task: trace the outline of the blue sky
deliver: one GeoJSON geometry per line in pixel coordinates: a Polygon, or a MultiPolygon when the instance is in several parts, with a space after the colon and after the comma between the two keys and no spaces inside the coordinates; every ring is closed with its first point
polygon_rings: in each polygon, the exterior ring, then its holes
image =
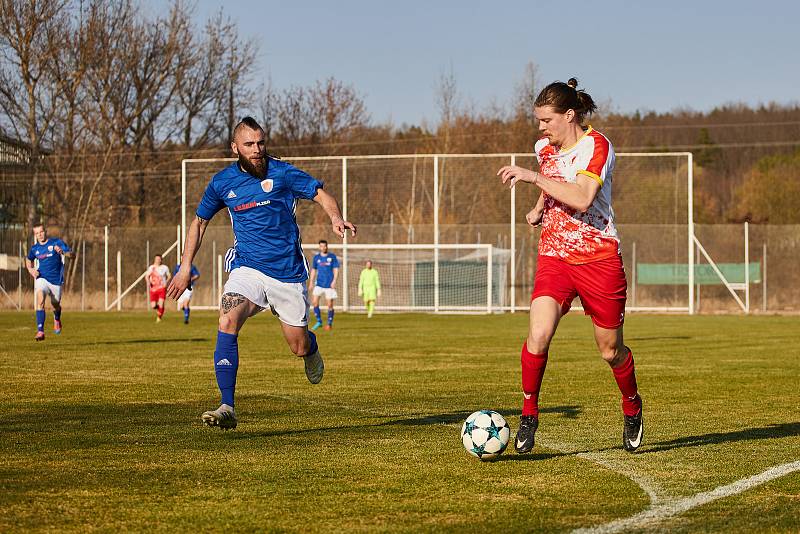
{"type": "Polygon", "coordinates": [[[354,86],[364,97],[373,121],[418,124],[426,117],[432,123],[437,117],[434,86],[442,73],[453,70],[462,104],[482,109],[493,102],[508,104],[529,60],[538,66],[540,79],[546,83],[576,76],[596,100],[609,102],[615,111],[690,109],[705,110],[724,103],[795,103],[800,101],[800,48],[798,44],[800,1],[624,1],[620,0],[556,2],[525,1],[479,2],[471,0],[339,1],[302,0],[297,2],[196,0],[198,23],[222,8],[239,25],[240,33],[258,39],[261,52],[254,58],[258,80],[270,78],[277,89],[309,83],[332,76],[354,86]]]}

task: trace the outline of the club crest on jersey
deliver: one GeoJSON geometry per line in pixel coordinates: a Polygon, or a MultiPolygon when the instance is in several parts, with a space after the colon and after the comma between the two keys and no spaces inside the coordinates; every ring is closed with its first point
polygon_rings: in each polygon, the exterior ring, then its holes
{"type": "Polygon", "coordinates": [[[273,186],[273,180],[271,179],[264,179],[266,180],[261,181],[261,187],[264,192],[269,192],[272,190],[273,186]]]}
{"type": "Polygon", "coordinates": [[[55,248],[51,245],[50,245],[47,247],[48,251],[53,251],[53,248],[55,248]]]}

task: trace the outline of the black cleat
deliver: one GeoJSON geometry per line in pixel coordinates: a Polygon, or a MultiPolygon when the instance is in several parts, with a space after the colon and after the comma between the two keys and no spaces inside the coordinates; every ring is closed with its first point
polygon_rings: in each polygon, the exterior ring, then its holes
{"type": "Polygon", "coordinates": [[[640,409],[639,413],[633,416],[624,416],[623,442],[623,446],[626,451],[633,452],[641,445],[643,436],[643,426],[642,410],[640,409]]]}
{"type": "Polygon", "coordinates": [[[522,454],[530,452],[533,449],[535,441],[535,433],[538,427],[539,422],[537,417],[532,416],[521,416],[519,429],[516,435],[515,444],[515,449],[517,453],[522,454]]]}

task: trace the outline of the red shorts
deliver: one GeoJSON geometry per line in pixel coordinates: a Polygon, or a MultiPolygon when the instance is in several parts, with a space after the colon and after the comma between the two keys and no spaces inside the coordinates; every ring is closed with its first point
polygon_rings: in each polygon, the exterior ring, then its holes
{"type": "Polygon", "coordinates": [[[150,298],[150,302],[156,302],[159,300],[166,300],[166,287],[162,287],[157,289],[151,289],[149,293],[150,298]]]}
{"type": "Polygon", "coordinates": [[[553,297],[561,306],[563,314],[570,310],[572,299],[579,296],[586,315],[590,315],[594,324],[602,328],[617,329],[624,321],[627,286],[622,260],[620,255],[584,264],[570,264],[558,258],[539,255],[531,300],[543,296],[553,297]]]}

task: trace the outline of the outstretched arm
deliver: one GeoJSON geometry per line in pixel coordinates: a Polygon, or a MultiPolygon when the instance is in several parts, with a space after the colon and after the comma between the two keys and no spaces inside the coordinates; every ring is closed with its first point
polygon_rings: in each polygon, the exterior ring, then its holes
{"type": "Polygon", "coordinates": [[[591,205],[600,189],[600,183],[593,179],[583,174],[578,175],[575,183],[557,181],[545,176],[541,173],[515,166],[504,166],[496,173],[501,177],[503,185],[510,181],[510,187],[514,187],[519,182],[527,182],[538,186],[545,193],[566,205],[581,212],[587,211],[591,205]]]}
{"type": "Polygon", "coordinates": [[[167,291],[167,296],[176,300],[189,285],[191,278],[191,268],[193,260],[202,242],[203,236],[209,221],[198,216],[197,215],[190,225],[188,230],[179,272],[175,276],[169,284],[167,291]]]}
{"type": "Polygon", "coordinates": [[[335,198],[320,188],[312,200],[321,206],[329,217],[330,217],[333,231],[340,237],[343,238],[347,229],[351,230],[351,235],[355,236],[357,231],[356,226],[349,222],[343,219],[338,203],[335,198]]]}

